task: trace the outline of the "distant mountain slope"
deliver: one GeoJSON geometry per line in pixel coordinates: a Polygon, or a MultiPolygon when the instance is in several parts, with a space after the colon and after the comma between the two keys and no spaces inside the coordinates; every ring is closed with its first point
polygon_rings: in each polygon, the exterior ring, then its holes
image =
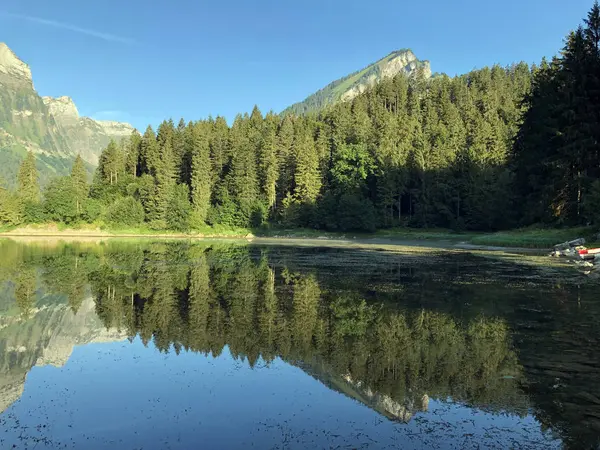
{"type": "Polygon", "coordinates": [[[429,61],[418,59],[410,49],[402,49],[391,53],[385,57],[361,70],[335,81],[308,97],[303,101],[290,106],[281,113],[286,114],[292,113],[298,115],[302,115],[320,110],[327,106],[336,102],[350,100],[385,78],[390,78],[400,73],[404,73],[409,76],[413,76],[420,72],[427,78],[431,77],[431,71],[429,61]]]}
{"type": "Polygon", "coordinates": [[[8,185],[14,185],[19,165],[27,151],[31,150],[36,154],[42,184],[53,176],[69,173],[74,158],[79,152],[90,168],[96,165],[101,151],[111,139],[120,139],[131,134],[134,129],[131,125],[117,122],[99,121],[79,116],[76,106],[69,97],[52,98],[39,96],[34,87],[29,66],[18,58],[6,44],[0,42],[0,176],[8,185]]]}

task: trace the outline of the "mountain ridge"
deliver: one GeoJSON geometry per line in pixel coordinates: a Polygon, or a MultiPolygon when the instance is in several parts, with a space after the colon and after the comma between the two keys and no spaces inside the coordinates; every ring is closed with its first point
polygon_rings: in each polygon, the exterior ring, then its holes
{"type": "Polygon", "coordinates": [[[136,130],[131,124],[112,121],[100,121],[80,115],[73,99],[67,96],[56,97],[40,96],[34,87],[31,70],[6,43],[0,41],[0,177],[8,186],[15,185],[18,166],[28,151],[35,153],[40,174],[40,183],[45,184],[52,176],[68,174],[74,159],[79,153],[87,164],[90,173],[97,164],[99,156],[103,148],[112,140],[119,140],[130,135],[136,130]]]}
{"type": "Polygon", "coordinates": [[[31,70],[28,64],[24,63],[8,46],[5,42],[0,42],[0,86],[4,82],[17,81],[24,82],[22,81],[28,82],[33,89],[33,84],[31,70]]]}
{"type": "Polygon", "coordinates": [[[404,72],[409,77],[420,75],[430,79],[432,74],[429,60],[419,60],[411,49],[405,48],[390,52],[384,57],[361,69],[334,81],[310,95],[302,101],[294,104],[283,110],[282,114],[290,114],[303,115],[318,111],[339,101],[348,101],[354,98],[383,79],[390,78],[404,72]]]}

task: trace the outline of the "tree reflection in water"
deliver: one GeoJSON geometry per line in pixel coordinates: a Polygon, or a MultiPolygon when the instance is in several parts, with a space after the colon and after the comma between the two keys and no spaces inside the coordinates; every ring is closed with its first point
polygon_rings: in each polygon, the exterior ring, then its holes
{"type": "MultiPolygon", "coordinates": [[[[239,244],[174,242],[130,243],[116,241],[101,245],[68,244],[54,248],[28,247],[6,242],[0,244],[5,259],[0,263],[0,279],[6,287],[0,301],[1,311],[8,311],[14,302],[23,321],[45,302],[66,301],[75,313],[90,292],[103,327],[116,330],[165,352],[191,351],[218,356],[227,345],[232,355],[254,367],[259,360],[269,365],[276,357],[298,367],[328,386],[365,404],[392,420],[407,422],[420,412],[427,412],[430,399],[459,402],[491,412],[509,412],[523,417],[533,410],[543,423],[560,431],[568,441],[594,442],[593,432],[585,434],[577,424],[575,415],[564,417],[546,401],[541,409],[535,405],[548,391],[539,387],[549,379],[545,372],[529,367],[528,354],[544,346],[518,345],[529,335],[518,307],[535,289],[491,281],[481,261],[472,262],[473,257],[437,257],[434,267],[410,258],[346,251],[249,246],[239,244]],[[465,284],[465,267],[476,267],[465,284]]],[[[594,388],[585,387],[588,401],[578,415],[594,416],[594,388]]],[[[572,298],[573,291],[546,286],[548,298],[572,298]]],[[[5,358],[3,372],[9,372],[12,362],[5,358]]]]}

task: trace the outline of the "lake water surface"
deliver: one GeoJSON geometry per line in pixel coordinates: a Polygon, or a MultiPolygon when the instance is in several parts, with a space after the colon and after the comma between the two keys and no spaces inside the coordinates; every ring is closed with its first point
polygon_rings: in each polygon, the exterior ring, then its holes
{"type": "Polygon", "coordinates": [[[101,243],[20,243],[0,240],[0,448],[119,448],[134,449],[247,448],[600,448],[600,298],[598,288],[575,276],[473,254],[424,249],[389,252],[366,249],[270,245],[212,241],[112,241],[101,243]]]}

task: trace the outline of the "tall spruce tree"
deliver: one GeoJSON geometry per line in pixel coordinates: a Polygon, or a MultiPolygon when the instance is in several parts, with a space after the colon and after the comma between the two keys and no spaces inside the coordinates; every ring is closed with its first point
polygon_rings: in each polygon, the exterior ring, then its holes
{"type": "Polygon", "coordinates": [[[83,211],[83,206],[89,192],[89,188],[87,180],[87,172],[83,161],[80,155],[78,154],[74,162],[71,173],[71,179],[74,189],[77,215],[81,215],[83,211]]]}
{"type": "Polygon", "coordinates": [[[206,132],[209,128],[200,124],[191,125],[187,133],[188,142],[188,146],[191,150],[191,162],[192,168],[191,172],[192,202],[195,220],[204,223],[206,220],[210,205],[212,181],[212,170],[210,156],[209,140],[206,132]]]}
{"type": "Polygon", "coordinates": [[[40,201],[40,191],[38,177],[38,171],[36,167],[36,160],[32,151],[29,151],[20,166],[18,174],[18,193],[22,201],[34,203],[40,201]]]}
{"type": "Polygon", "coordinates": [[[175,194],[175,187],[177,178],[176,169],[172,148],[172,144],[169,139],[165,139],[160,150],[160,156],[157,162],[154,175],[155,185],[154,195],[152,201],[152,206],[148,214],[151,221],[157,221],[161,222],[167,220],[167,212],[169,207],[169,203],[175,194]]]}
{"type": "Polygon", "coordinates": [[[279,170],[277,154],[277,137],[278,117],[272,113],[268,113],[266,117],[263,129],[263,135],[261,141],[259,157],[259,163],[261,191],[267,201],[267,205],[271,209],[275,208],[277,196],[277,183],[279,176],[279,170]]]}
{"type": "Polygon", "coordinates": [[[321,178],[319,170],[319,161],[317,152],[315,146],[315,142],[308,129],[299,130],[299,134],[295,140],[295,152],[296,156],[295,171],[295,190],[294,197],[298,202],[311,204],[315,202],[320,192],[321,186],[321,178]]]}
{"type": "Polygon", "coordinates": [[[211,197],[214,203],[223,203],[228,195],[227,186],[226,182],[230,168],[231,156],[229,136],[230,132],[228,125],[224,118],[218,116],[211,124],[211,131],[209,144],[210,148],[210,156],[212,164],[212,177],[211,181],[212,189],[211,197]]]}
{"type": "Polygon", "coordinates": [[[101,181],[107,184],[114,185],[118,184],[120,179],[125,171],[125,159],[121,147],[111,140],[107,147],[103,150],[100,156],[98,166],[95,173],[99,176],[101,181]]]}
{"type": "Polygon", "coordinates": [[[135,178],[141,175],[140,166],[140,157],[142,138],[138,131],[134,129],[134,131],[129,138],[127,145],[126,153],[125,158],[125,169],[128,174],[135,178]]]}
{"type": "Polygon", "coordinates": [[[248,133],[248,117],[237,116],[230,132],[230,146],[232,155],[231,164],[231,169],[229,173],[229,187],[232,198],[235,199],[239,206],[246,208],[258,198],[258,184],[256,166],[256,156],[253,151],[248,133]]]}
{"type": "Polygon", "coordinates": [[[526,99],[527,110],[514,148],[513,159],[516,175],[516,192],[523,196],[523,214],[528,222],[540,220],[570,224],[585,223],[590,220],[584,213],[587,193],[599,175],[598,160],[600,132],[598,122],[600,111],[598,104],[600,85],[598,70],[600,63],[598,44],[600,37],[600,9],[596,1],[584,25],[570,34],[560,56],[554,58],[551,64],[544,63],[536,72],[532,92],[526,99]]]}
{"type": "Polygon", "coordinates": [[[277,136],[277,159],[279,163],[278,192],[276,205],[281,207],[281,201],[287,196],[292,194],[293,188],[294,164],[293,150],[294,134],[294,125],[292,117],[288,115],[284,117],[279,128],[277,136]]]}
{"type": "Polygon", "coordinates": [[[159,164],[160,158],[160,148],[156,139],[156,135],[151,126],[148,126],[142,137],[140,145],[140,158],[139,156],[140,163],[138,172],[138,176],[145,174],[149,174],[153,176],[156,174],[156,170],[159,164]]]}
{"type": "Polygon", "coordinates": [[[185,120],[181,118],[173,134],[172,140],[173,146],[173,152],[178,174],[178,181],[184,184],[191,185],[191,179],[192,175],[191,170],[191,162],[192,156],[186,144],[186,132],[187,126],[185,120]]]}

